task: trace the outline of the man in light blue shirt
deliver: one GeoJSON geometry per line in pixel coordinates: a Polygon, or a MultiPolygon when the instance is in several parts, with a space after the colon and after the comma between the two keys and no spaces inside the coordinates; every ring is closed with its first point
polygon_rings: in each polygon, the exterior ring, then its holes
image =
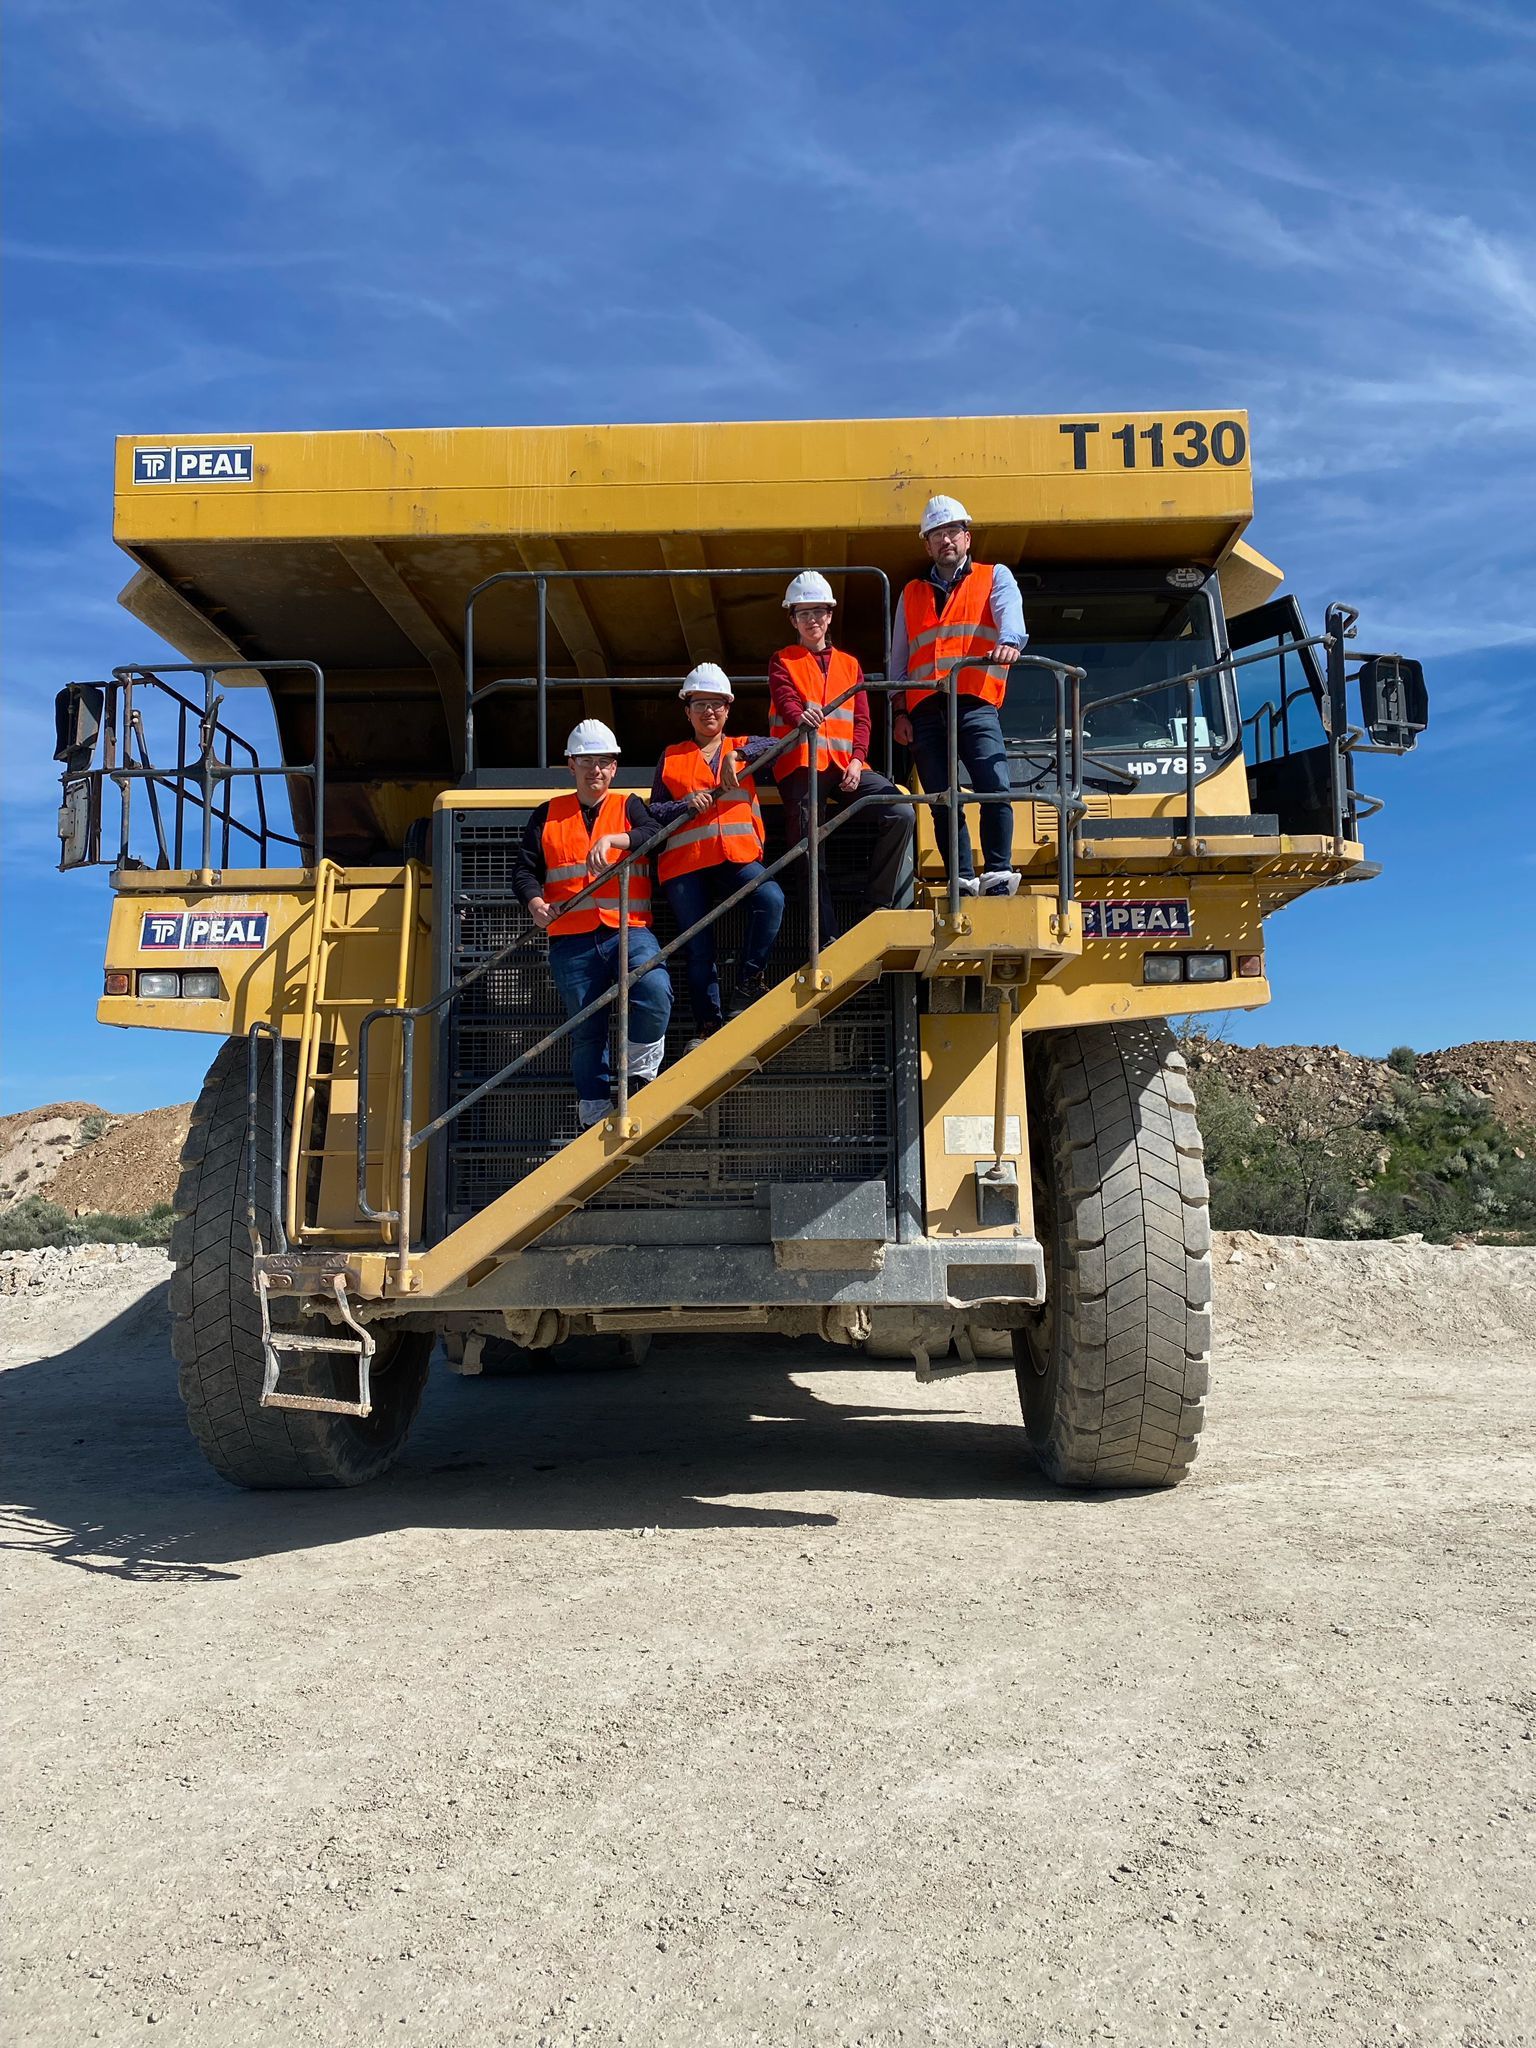
{"type": "MultiPolygon", "coordinates": [[[[944,788],[948,775],[947,678],[957,668],[957,754],[975,792],[1000,794],[1012,788],[999,717],[1011,668],[1027,640],[1020,590],[1009,568],[972,562],[970,517],[958,500],[939,494],[926,505],[919,531],[931,564],[927,577],[907,583],[893,623],[890,677],[919,685],[896,698],[895,739],[912,750],[925,793],[944,788]]],[[[959,888],[966,894],[1013,895],[1020,879],[1012,867],[1012,804],[990,803],[981,806],[982,875],[975,876],[970,837],[962,809],[958,834],[959,888]]],[[[934,806],[934,830],[947,866],[948,839],[947,806],[934,806]]]]}

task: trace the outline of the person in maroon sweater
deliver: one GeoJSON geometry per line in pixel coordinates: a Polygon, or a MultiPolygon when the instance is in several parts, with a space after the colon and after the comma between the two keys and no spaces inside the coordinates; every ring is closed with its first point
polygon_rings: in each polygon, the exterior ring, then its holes
{"type": "MultiPolygon", "coordinates": [[[[895,784],[868,766],[871,721],[862,668],[855,657],[832,646],[830,637],[835,601],[829,584],[818,572],[806,571],[791,580],[784,602],[797,636],[796,644],[780,649],[770,661],[771,736],[776,742],[799,732],[800,743],[790,747],[772,764],[785,806],[789,843],[806,836],[811,770],[816,771],[818,811],[825,817],[858,800],[896,796],[895,784]]],[[[861,814],[876,830],[866,873],[868,908],[893,908],[906,887],[912,831],[911,809],[898,801],[867,803],[861,814]]],[[[827,861],[820,861],[820,913],[823,938],[835,936],[837,929],[829,887],[827,861]]]]}

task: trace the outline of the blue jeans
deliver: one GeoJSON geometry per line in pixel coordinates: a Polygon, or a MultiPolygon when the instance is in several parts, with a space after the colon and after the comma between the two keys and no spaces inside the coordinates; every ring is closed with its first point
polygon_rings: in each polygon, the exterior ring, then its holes
{"type": "MultiPolygon", "coordinates": [[[[983,793],[1010,791],[1011,779],[997,708],[980,699],[961,695],[958,699],[957,752],[973,790],[983,793]]],[[[948,778],[947,702],[937,695],[923,701],[911,715],[913,731],[912,751],[925,794],[945,789],[948,778]]],[[[984,870],[1005,870],[1012,864],[1013,812],[1011,804],[980,805],[980,831],[984,870]]],[[[974,876],[972,845],[962,804],[958,837],[959,874],[966,878],[974,876]]],[[[941,858],[948,867],[948,806],[933,805],[933,825],[941,858]]]]}
{"type": "MultiPolygon", "coordinates": [[[[738,983],[762,978],[784,914],[784,895],[776,880],[765,879],[763,862],[740,863],[722,862],[678,875],[663,886],[681,932],[738,890],[754,883],[756,888],[745,904],[747,927],[737,967],[738,983]]],[[[723,1022],[715,927],[708,927],[689,940],[683,950],[694,1021],[701,1030],[723,1022]]]]}
{"type": "MultiPolygon", "coordinates": [[[[592,932],[550,937],[549,967],[569,1017],[617,983],[619,938],[618,929],[601,926],[592,932]]],[[[607,1099],[611,1088],[609,1048],[610,1019],[618,1012],[617,1001],[590,1017],[571,1034],[572,1075],[577,1094],[585,1101],[607,1099]]],[[[664,965],[656,965],[633,981],[630,991],[629,1038],[634,1043],[652,1044],[665,1035],[672,1005],[672,987],[664,965]]],[[[628,934],[631,971],[654,959],[661,949],[652,929],[632,926],[628,934]]]]}

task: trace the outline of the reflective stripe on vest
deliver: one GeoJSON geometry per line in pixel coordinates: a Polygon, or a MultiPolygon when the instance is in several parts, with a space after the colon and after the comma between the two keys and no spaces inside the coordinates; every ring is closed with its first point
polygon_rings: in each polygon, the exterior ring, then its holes
{"type": "Polygon", "coordinates": [[[929,686],[907,689],[904,706],[909,713],[919,703],[946,689],[950,672],[963,661],[955,681],[958,692],[1000,707],[1007,688],[1007,671],[978,665],[989,659],[1002,638],[990,615],[993,566],[975,562],[949,593],[942,617],[938,613],[935,588],[930,579],[916,579],[905,585],[901,601],[908,638],[907,678],[912,684],[929,686]]]}
{"type": "MultiPolygon", "coordinates": [[[[780,650],[777,657],[787,669],[794,687],[806,706],[827,704],[855,688],[860,678],[860,667],[853,655],[834,649],[824,676],[818,656],[799,645],[780,650]]],[[[855,725],[853,697],[829,713],[815,735],[818,769],[846,769],[852,763],[855,725]]],[[[782,783],[790,773],[810,767],[810,731],[784,722],[774,710],[770,722],[770,737],[777,741],[798,730],[803,733],[799,745],[788,748],[773,764],[775,778],[782,783]]]]}
{"type": "MultiPolygon", "coordinates": [[[[740,791],[719,791],[715,771],[697,743],[688,740],[666,748],[659,768],[664,785],[674,798],[684,798],[698,790],[716,791],[716,802],[696,823],[673,834],[659,847],[658,878],[665,884],[683,874],[727,862],[746,864],[761,858],[765,842],[761,814],[751,777],[742,776],[740,791]]],[[[726,737],[720,741],[721,757],[744,746],[743,739],[726,737]]]]}
{"type": "MultiPolygon", "coordinates": [[[[578,798],[574,793],[552,798],[540,840],[546,865],[543,895],[553,908],[572,899],[588,884],[586,861],[594,839],[628,832],[626,796],[611,790],[600,806],[590,833],[578,798]]],[[[554,917],[547,929],[554,937],[593,932],[600,924],[617,930],[620,920],[620,877],[617,868],[610,868],[598,889],[576,909],[554,917]]],[[[651,888],[648,862],[634,861],[629,868],[629,925],[649,927],[651,888]]]]}

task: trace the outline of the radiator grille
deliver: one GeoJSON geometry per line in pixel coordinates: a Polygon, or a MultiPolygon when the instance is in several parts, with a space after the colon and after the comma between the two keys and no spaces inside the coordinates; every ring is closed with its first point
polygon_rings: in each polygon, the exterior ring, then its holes
{"type": "MultiPolygon", "coordinates": [[[[762,1212],[766,1239],[768,1188],[773,1180],[886,1180],[895,1204],[894,985],[888,978],[865,990],[597,1196],[588,1208],[698,1212],[698,1241],[711,1242],[710,1214],[719,1210],[762,1212]]],[[[450,845],[450,971],[456,979],[518,937],[525,947],[450,1005],[441,1043],[441,1101],[454,1104],[564,1020],[564,1013],[548,970],[546,942],[515,898],[509,877],[521,821],[508,814],[457,813],[450,845]]],[[[450,1123],[442,1156],[444,1224],[451,1229],[478,1211],[578,1133],[576,1105],[569,1078],[569,1042],[560,1042],[450,1123]]],[[[869,836],[856,820],[835,839],[834,896],[844,929],[859,915],[858,898],[839,892],[840,875],[855,888],[867,867],[869,836]]],[[[769,975],[780,979],[805,955],[804,871],[792,868],[783,877],[788,907],[769,975]]],[[[666,1061],[679,1057],[694,1029],[682,962],[671,960],[675,996],[666,1061]]],[[[726,999],[743,921],[736,911],[716,928],[726,999]]],[[[663,893],[656,889],[656,934],[665,944],[677,931],[663,893]]],[[[562,1226],[562,1241],[580,1240],[581,1218],[562,1226]]]]}

